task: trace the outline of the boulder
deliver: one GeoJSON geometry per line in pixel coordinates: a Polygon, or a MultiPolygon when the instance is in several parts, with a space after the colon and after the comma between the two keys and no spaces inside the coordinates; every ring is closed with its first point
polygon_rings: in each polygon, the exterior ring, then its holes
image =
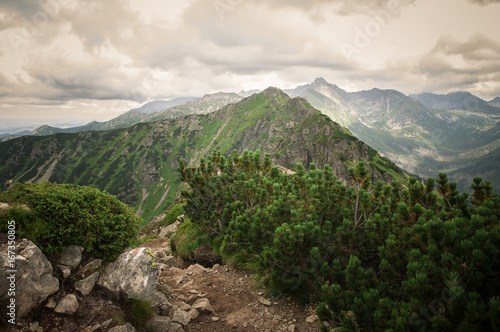
{"type": "Polygon", "coordinates": [[[54,310],[54,312],[67,315],[71,315],[75,313],[78,308],[79,304],[75,295],[73,294],[67,294],[61,299],[57,305],[54,310]]]}
{"type": "Polygon", "coordinates": [[[72,245],[68,247],[62,252],[60,257],[58,261],[59,264],[67,266],[73,269],[77,267],[80,263],[82,259],[82,254],[84,250],[84,248],[74,245],[72,245]]]}
{"type": "Polygon", "coordinates": [[[92,290],[95,284],[99,277],[99,271],[98,273],[97,271],[92,274],[86,278],[82,280],[76,281],[74,284],[75,289],[82,295],[85,296],[89,294],[92,290]]]}
{"type": "Polygon", "coordinates": [[[102,276],[98,279],[97,284],[102,287],[110,291],[117,299],[122,298],[126,300],[133,298],[148,301],[153,304],[156,299],[155,293],[159,275],[159,267],[150,249],[142,247],[126,251],[117,258],[116,261],[107,266],[102,276]]]}
{"type": "MultiPolygon", "coordinates": [[[[24,239],[17,243],[17,253],[15,261],[15,275],[16,285],[15,289],[16,309],[16,318],[18,319],[24,316],[28,313],[36,306],[42,303],[49,296],[58,291],[59,287],[59,280],[53,276],[53,267],[37,246],[29,240],[24,239]]],[[[9,286],[7,282],[3,282],[13,273],[9,272],[12,268],[9,264],[8,253],[7,248],[2,247],[0,251],[0,279],[2,280],[0,288],[0,304],[3,308],[10,299],[8,294],[9,286]]]]}

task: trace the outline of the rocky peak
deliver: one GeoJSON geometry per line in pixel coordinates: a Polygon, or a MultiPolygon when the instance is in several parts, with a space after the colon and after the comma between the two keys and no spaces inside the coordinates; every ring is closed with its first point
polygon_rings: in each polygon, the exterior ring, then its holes
{"type": "Polygon", "coordinates": [[[268,87],[268,88],[264,90],[261,94],[267,97],[276,98],[280,99],[281,100],[287,101],[291,98],[281,90],[275,87],[268,87]]]}

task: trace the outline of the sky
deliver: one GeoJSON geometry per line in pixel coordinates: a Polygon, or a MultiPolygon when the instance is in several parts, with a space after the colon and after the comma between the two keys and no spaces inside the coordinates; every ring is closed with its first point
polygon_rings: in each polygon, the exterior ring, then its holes
{"type": "Polygon", "coordinates": [[[488,101],[500,95],[500,0],[190,0],[0,0],[0,133],[45,124],[64,126],[83,124],[93,120],[104,121],[152,100],[166,100],[182,96],[199,96],[220,91],[235,92],[272,86],[287,89],[312,82],[318,76],[350,92],[376,88],[397,90],[407,94],[425,92],[442,93],[468,91],[488,101]]]}

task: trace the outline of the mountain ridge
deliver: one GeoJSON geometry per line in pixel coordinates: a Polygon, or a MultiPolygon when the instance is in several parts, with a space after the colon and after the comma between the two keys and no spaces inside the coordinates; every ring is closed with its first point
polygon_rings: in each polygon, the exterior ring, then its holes
{"type": "Polygon", "coordinates": [[[261,150],[262,154],[269,153],[276,164],[292,169],[300,162],[307,168],[312,162],[321,167],[327,163],[341,181],[350,182],[350,177],[347,169],[362,159],[366,162],[367,167],[373,171],[373,180],[380,179],[405,181],[409,175],[381,156],[374,150],[353,136],[348,131],[314,108],[303,98],[291,98],[277,88],[270,88],[235,103],[230,104],[215,112],[202,115],[192,115],[146,123],[140,123],[128,128],[105,131],[92,131],[76,133],[60,133],[50,136],[31,136],[0,143],[0,185],[5,189],[11,181],[50,181],[83,185],[93,184],[98,188],[109,192],[136,209],[146,220],[161,213],[174,202],[181,184],[175,170],[179,160],[183,159],[193,165],[216,149],[227,154],[235,150],[240,153],[246,150],[261,150]]]}

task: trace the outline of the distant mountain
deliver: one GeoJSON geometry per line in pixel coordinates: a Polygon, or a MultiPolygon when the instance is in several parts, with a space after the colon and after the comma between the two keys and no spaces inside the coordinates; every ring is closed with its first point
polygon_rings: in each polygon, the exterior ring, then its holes
{"type": "Polygon", "coordinates": [[[498,107],[500,107],[500,97],[497,97],[493,99],[488,102],[491,106],[498,107]]]}
{"type": "Polygon", "coordinates": [[[19,137],[29,135],[31,134],[31,131],[27,130],[23,130],[25,131],[16,132],[15,134],[6,133],[4,134],[0,134],[0,141],[3,141],[16,138],[19,137]]]}
{"type": "Polygon", "coordinates": [[[479,166],[480,158],[493,158],[487,156],[500,146],[500,135],[497,124],[500,119],[500,108],[494,107],[483,100],[468,93],[449,94],[446,98],[431,94],[424,94],[424,98],[410,98],[397,91],[374,89],[367,91],[347,92],[319,77],[313,83],[301,86],[291,90],[284,90],[291,96],[301,96],[333,120],[349,129],[354,135],[406,170],[424,177],[436,177],[438,172],[443,171],[452,172],[461,190],[469,190],[471,173],[492,180],[496,191],[500,192],[500,169],[489,162],[479,166]],[[440,110],[428,107],[422,104],[419,99],[435,107],[446,107],[440,110]],[[430,103],[437,96],[436,100],[430,103]]]}
{"type": "Polygon", "coordinates": [[[275,88],[269,88],[262,92],[225,106],[218,110],[204,115],[194,114],[156,122],[140,123],[128,128],[105,131],[95,131],[37,137],[31,136],[0,143],[0,188],[5,189],[11,179],[15,182],[48,180],[61,183],[72,183],[82,185],[92,185],[109,192],[136,209],[146,220],[161,213],[175,201],[182,184],[176,170],[180,158],[193,165],[216,149],[228,155],[236,150],[240,153],[246,150],[261,150],[262,154],[269,153],[276,164],[292,169],[300,162],[307,168],[313,162],[319,167],[329,164],[338,178],[347,184],[350,180],[347,168],[362,159],[372,171],[374,182],[378,179],[405,181],[409,175],[355,137],[346,129],[332,121],[301,98],[292,98],[275,88]]]}
{"type": "Polygon", "coordinates": [[[139,121],[142,122],[149,122],[167,119],[171,119],[179,116],[183,116],[193,114],[207,114],[215,111],[229,104],[237,102],[244,98],[235,93],[229,93],[219,92],[212,94],[208,94],[197,100],[188,102],[178,106],[167,109],[163,111],[151,114],[150,114],[139,121]]]}
{"type": "Polygon", "coordinates": [[[480,104],[486,104],[487,102],[482,99],[475,96],[468,92],[453,92],[445,95],[441,95],[430,93],[413,94],[409,96],[411,98],[419,102],[423,105],[429,108],[444,110],[449,109],[459,108],[473,103],[480,104]]]}
{"type": "Polygon", "coordinates": [[[212,112],[230,103],[239,101],[243,98],[235,93],[214,93],[216,94],[206,95],[202,98],[177,98],[171,101],[164,102],[162,101],[148,103],[138,109],[133,109],[113,119],[103,122],[94,121],[82,126],[66,128],[59,128],[46,125],[39,127],[31,133],[35,136],[42,136],[51,135],[57,133],[73,133],[96,130],[109,130],[113,129],[126,128],[138,123],[156,121],[164,119],[170,119],[179,116],[193,114],[204,114],[212,112]],[[171,107],[167,109],[163,108],[166,105],[172,105],[180,102],[184,99],[196,99],[193,101],[188,101],[180,105],[171,107]],[[161,111],[153,112],[154,108],[161,111]]]}
{"type": "Polygon", "coordinates": [[[191,101],[196,101],[199,97],[181,97],[166,101],[153,101],[145,104],[142,107],[130,110],[129,112],[133,112],[136,111],[142,113],[154,113],[158,112],[174,107],[178,106],[191,101]]]}
{"type": "Polygon", "coordinates": [[[254,89],[252,90],[242,90],[237,94],[245,98],[246,97],[248,97],[254,94],[262,92],[262,90],[254,89]]]}

